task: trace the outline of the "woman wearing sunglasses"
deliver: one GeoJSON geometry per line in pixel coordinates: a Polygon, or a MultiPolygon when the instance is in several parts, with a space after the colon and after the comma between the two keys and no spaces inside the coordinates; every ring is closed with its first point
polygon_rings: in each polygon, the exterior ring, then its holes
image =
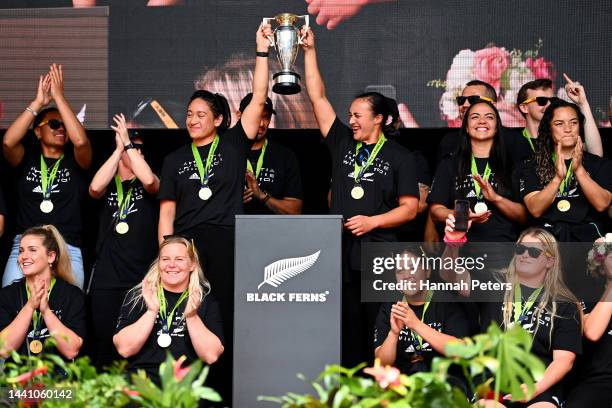
{"type": "Polygon", "coordinates": [[[414,219],[417,212],[419,192],[413,156],[410,152],[387,137],[395,132],[387,99],[377,92],[364,93],[353,99],[349,109],[349,126],[341,122],[325,93],[325,86],[318,67],[313,30],[302,28],[306,86],[320,130],[332,157],[331,214],[343,214],[345,221],[343,235],[343,270],[344,276],[343,299],[343,365],[352,366],[371,358],[371,339],[378,305],[360,303],[360,255],[362,242],[397,240],[395,228],[414,219]]]}
{"type": "Polygon", "coordinates": [[[112,342],[112,336],[125,292],[139,283],[158,251],[157,232],[158,205],[156,197],[159,187],[159,180],[147,163],[142,153],[142,138],[138,136],[130,139],[124,115],[120,114],[114,117],[115,126],[111,126],[115,133],[116,148],[109,158],[96,173],[89,187],[89,195],[95,199],[102,199],[99,231],[96,250],[96,262],[91,275],[88,291],[90,296],[95,349],[92,359],[97,366],[102,367],[119,358],[112,342]]]}
{"type": "Polygon", "coordinates": [[[584,319],[585,354],[578,362],[578,383],[571,391],[566,402],[566,408],[599,407],[608,407],[612,405],[612,344],[612,233],[607,233],[605,238],[601,238],[597,240],[588,255],[587,262],[589,272],[592,277],[602,281],[604,288],[603,293],[599,301],[595,303],[587,303],[587,313],[584,319]]]}
{"type": "Polygon", "coordinates": [[[532,160],[524,167],[521,179],[521,192],[526,207],[539,224],[550,230],[560,241],[592,242],[601,236],[605,222],[605,212],[610,205],[612,196],[612,161],[584,152],[582,139],[584,134],[584,117],[576,105],[562,100],[555,100],[547,108],[541,121],[538,132],[541,147],[536,152],[532,160]]]}
{"type": "Polygon", "coordinates": [[[526,222],[527,212],[520,200],[518,180],[518,173],[508,155],[501,132],[501,123],[498,111],[492,103],[481,99],[470,105],[464,116],[462,125],[459,150],[456,155],[444,158],[438,166],[428,199],[432,220],[440,224],[453,212],[455,200],[468,200],[470,205],[469,217],[473,225],[467,236],[471,241],[486,242],[512,242],[516,240],[520,225],[526,222]]]}
{"type": "MultiPolygon", "coordinates": [[[[531,351],[547,366],[541,379],[536,382],[534,394],[527,396],[503,396],[508,402],[503,404],[493,401],[482,401],[488,407],[560,407],[564,398],[566,385],[563,380],[572,368],[577,355],[582,353],[581,330],[582,308],[576,298],[563,282],[559,245],[552,234],[540,228],[530,228],[522,232],[516,243],[513,256],[501,279],[505,283],[507,288],[501,301],[495,301],[494,295],[488,293],[488,302],[479,302],[481,332],[485,331],[492,321],[506,329],[518,323],[533,336],[531,351]],[[519,402],[509,402],[512,397],[519,402]]],[[[456,257],[459,253],[458,242],[465,242],[465,232],[455,231],[455,220],[452,214],[447,218],[445,230],[445,242],[449,242],[444,257],[456,257]]],[[[464,280],[469,282],[471,278],[469,273],[457,274],[452,270],[442,270],[441,277],[446,281],[464,280]]],[[[462,294],[475,298],[478,294],[470,292],[462,294]]]]}
{"type": "Polygon", "coordinates": [[[4,156],[9,165],[17,169],[17,194],[18,212],[16,220],[17,232],[4,274],[2,283],[4,287],[22,276],[17,263],[18,247],[22,231],[33,226],[48,224],[54,224],[66,239],[77,286],[83,289],[84,277],[81,249],[81,204],[85,191],[85,185],[82,170],[88,169],[91,164],[92,154],[91,146],[84,129],[72,110],[64,95],[64,84],[62,66],[53,64],[48,74],[40,77],[36,97],[17,118],[6,131],[3,142],[3,150],[4,156]],[[32,146],[24,146],[23,140],[31,124],[38,143],[32,146]],[[53,100],[57,107],[45,108],[53,100]],[[65,149],[69,141],[73,148],[65,149]]]}
{"type": "Polygon", "coordinates": [[[186,365],[198,359],[209,365],[215,363],[224,351],[222,323],[219,306],[210,294],[210,286],[199,263],[198,254],[193,242],[178,236],[170,236],[161,243],[158,257],[151,266],[143,281],[127,293],[122,306],[113,341],[120,355],[128,360],[127,370],[134,371],[144,369],[149,377],[159,380],[159,364],[165,362],[167,351],[176,359],[186,355],[186,365]]]}

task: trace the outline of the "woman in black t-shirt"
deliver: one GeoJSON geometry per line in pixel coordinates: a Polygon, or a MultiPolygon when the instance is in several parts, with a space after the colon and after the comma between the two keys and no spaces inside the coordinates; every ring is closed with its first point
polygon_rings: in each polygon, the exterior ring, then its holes
{"type": "Polygon", "coordinates": [[[525,165],[521,179],[521,194],[529,212],[537,219],[538,223],[551,231],[559,241],[568,241],[591,242],[600,237],[605,219],[605,211],[609,208],[612,197],[612,162],[608,159],[602,158],[583,151],[584,117],[576,105],[562,100],[557,100],[552,102],[546,110],[539,126],[538,136],[541,146],[534,156],[532,161],[525,165]]]}
{"type": "Polygon", "coordinates": [[[56,228],[50,225],[28,229],[23,234],[20,240],[18,262],[25,277],[0,290],[0,338],[5,346],[0,351],[0,355],[4,357],[14,350],[21,354],[38,354],[43,351],[45,340],[52,335],[56,343],[57,352],[67,359],[72,359],[77,356],[82,345],[86,327],[83,294],[74,284],[74,278],[65,242],[56,228]]]}
{"type": "Polygon", "coordinates": [[[115,115],[114,122],[116,147],[113,153],[96,173],[89,187],[89,195],[95,199],[102,199],[100,215],[100,226],[96,249],[96,263],[93,269],[88,290],[93,328],[92,360],[101,368],[119,357],[112,343],[112,337],[125,292],[140,282],[157,253],[158,246],[156,233],[158,206],[155,196],[159,189],[159,180],[148,165],[142,153],[143,141],[139,135],[130,140],[124,115],[115,115]]]}
{"type": "Polygon", "coordinates": [[[360,276],[361,246],[362,242],[397,240],[395,228],[414,219],[417,211],[419,193],[413,154],[393,140],[386,140],[390,132],[396,133],[392,124],[386,125],[391,113],[386,97],[376,92],[363,93],[352,101],[349,111],[349,127],[341,122],[325,93],[325,87],[319,71],[315,47],[315,37],[311,28],[302,28],[306,86],[320,130],[331,153],[332,161],[331,214],[342,214],[344,219],[343,244],[343,343],[342,347],[343,365],[352,366],[371,358],[371,339],[378,306],[370,303],[360,303],[360,276]]]}
{"type": "Polygon", "coordinates": [[[513,164],[508,155],[501,132],[501,123],[497,109],[488,101],[480,100],[469,107],[464,117],[461,129],[460,143],[457,155],[444,158],[438,167],[428,199],[431,215],[434,222],[443,223],[454,208],[455,200],[461,199],[470,201],[470,210],[469,215],[473,225],[468,235],[469,241],[486,242],[514,242],[518,235],[518,226],[526,222],[527,212],[520,200],[513,164]]]}
{"type": "MultiPolygon", "coordinates": [[[[454,304],[436,301],[436,293],[421,289],[421,283],[430,279],[432,272],[419,262],[417,267],[412,267],[416,262],[411,262],[424,255],[421,248],[407,248],[402,254],[408,268],[395,270],[397,282],[403,282],[408,285],[401,302],[381,304],[377,319],[374,336],[375,357],[380,359],[382,365],[392,365],[400,369],[402,373],[409,374],[430,370],[432,359],[438,355],[443,355],[446,344],[451,341],[455,341],[468,335],[468,325],[463,309],[454,304]]],[[[457,373],[448,376],[450,384],[459,387],[467,396],[467,388],[465,383],[457,373]]]]}
{"type": "MultiPolygon", "coordinates": [[[[545,404],[537,406],[561,407],[565,393],[563,380],[572,368],[577,355],[582,353],[581,330],[581,308],[576,298],[566,286],[562,277],[560,252],[558,244],[552,234],[540,228],[529,228],[521,234],[516,244],[513,257],[503,277],[511,289],[506,290],[502,302],[490,302],[480,304],[480,319],[481,331],[485,331],[492,321],[505,328],[518,323],[533,336],[531,351],[547,366],[541,379],[536,382],[534,395],[521,402],[507,402],[505,406],[512,407],[528,407],[538,403],[545,404]]],[[[447,220],[445,232],[445,242],[450,243],[443,256],[452,258],[458,255],[458,243],[464,242],[465,232],[454,231],[454,218],[451,213],[447,220]]],[[[470,280],[469,273],[456,274],[451,270],[442,270],[441,276],[445,281],[470,280]]]]}
{"type": "Polygon", "coordinates": [[[81,249],[81,203],[84,196],[85,188],[81,171],[89,168],[92,158],[91,146],[84,129],[65,98],[62,66],[53,64],[48,74],[40,77],[36,97],[17,118],[6,131],[3,142],[3,153],[10,166],[18,168],[17,184],[17,232],[3,278],[3,287],[22,276],[17,266],[18,249],[21,233],[28,228],[45,224],[54,224],[67,241],[77,286],[83,289],[84,277],[81,249]],[[34,148],[25,148],[23,140],[31,123],[38,143],[34,148]],[[52,100],[56,103],[56,108],[45,108],[52,100]],[[73,150],[65,149],[68,142],[72,142],[73,150]]]}
{"type": "Polygon", "coordinates": [[[612,270],[612,234],[606,234],[607,241],[602,238],[596,241],[587,261],[591,275],[597,278],[604,278],[606,283],[604,292],[599,302],[588,306],[589,311],[584,320],[585,353],[578,362],[577,378],[579,383],[570,391],[566,403],[566,408],[599,407],[608,407],[612,406],[612,270]]]}
{"type": "Polygon", "coordinates": [[[122,306],[113,341],[120,355],[128,360],[128,370],[144,369],[150,377],[157,379],[159,365],[165,360],[167,350],[176,359],[185,354],[187,365],[198,359],[210,365],[216,362],[224,351],[221,318],[217,304],[210,294],[210,286],[203,273],[194,244],[183,237],[172,236],[162,242],[158,256],[142,282],[127,293],[122,306]]]}

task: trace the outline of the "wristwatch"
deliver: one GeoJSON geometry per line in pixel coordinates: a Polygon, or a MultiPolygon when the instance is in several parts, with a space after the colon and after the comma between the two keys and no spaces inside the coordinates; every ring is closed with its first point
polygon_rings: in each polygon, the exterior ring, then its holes
{"type": "Polygon", "coordinates": [[[134,149],[136,148],[131,141],[128,144],[124,145],[124,150],[134,149]]]}

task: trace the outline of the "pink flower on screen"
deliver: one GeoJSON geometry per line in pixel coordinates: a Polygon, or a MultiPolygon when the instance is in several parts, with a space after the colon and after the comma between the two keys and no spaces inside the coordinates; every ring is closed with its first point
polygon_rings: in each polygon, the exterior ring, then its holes
{"type": "Polygon", "coordinates": [[[544,59],[543,57],[536,58],[528,57],[525,61],[526,65],[530,68],[536,78],[548,78],[554,82],[556,75],[556,71],[553,63],[544,59]]]}
{"type": "Polygon", "coordinates": [[[510,55],[503,47],[489,47],[476,51],[474,55],[475,62],[474,73],[476,78],[492,85],[499,94],[501,87],[501,76],[508,67],[510,63],[509,59],[510,55]]]}

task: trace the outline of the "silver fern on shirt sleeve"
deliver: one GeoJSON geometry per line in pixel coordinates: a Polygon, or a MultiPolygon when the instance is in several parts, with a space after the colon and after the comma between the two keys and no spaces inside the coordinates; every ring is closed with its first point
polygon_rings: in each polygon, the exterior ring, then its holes
{"type": "Polygon", "coordinates": [[[313,266],[319,256],[321,251],[320,250],[308,256],[283,259],[275,262],[269,265],[264,268],[264,281],[257,286],[259,290],[264,284],[268,284],[274,287],[278,287],[283,282],[303,272],[313,266]]]}

